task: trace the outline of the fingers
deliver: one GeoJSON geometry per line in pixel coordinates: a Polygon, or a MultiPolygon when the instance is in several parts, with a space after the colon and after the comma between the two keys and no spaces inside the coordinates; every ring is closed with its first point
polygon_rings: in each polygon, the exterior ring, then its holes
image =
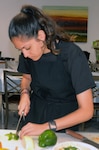
{"type": "Polygon", "coordinates": [[[18,108],[19,112],[18,113],[19,115],[23,114],[21,113],[24,112],[24,116],[26,116],[28,113],[30,109],[30,105],[24,106],[26,105],[19,105],[18,108]]]}

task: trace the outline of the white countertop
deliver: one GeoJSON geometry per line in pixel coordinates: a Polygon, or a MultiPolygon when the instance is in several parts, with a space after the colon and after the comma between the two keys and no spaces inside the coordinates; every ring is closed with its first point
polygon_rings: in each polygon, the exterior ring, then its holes
{"type": "MultiPolygon", "coordinates": [[[[11,132],[15,133],[15,130],[5,130],[1,129],[0,131],[0,141],[2,142],[4,146],[10,148],[10,150],[15,150],[15,147],[18,146],[18,150],[24,150],[24,148],[23,148],[21,140],[15,141],[14,140],[10,141],[2,139],[1,138],[2,137],[7,133],[11,132]]],[[[62,142],[71,141],[81,141],[77,139],[72,137],[71,136],[64,133],[56,133],[57,137],[57,144],[58,144],[62,142]]],[[[99,143],[99,133],[91,132],[93,133],[89,132],[91,133],[87,132],[80,132],[81,134],[90,139],[94,141],[96,139],[98,139],[98,142],[96,143],[99,143]]],[[[52,150],[53,147],[43,148],[39,147],[38,144],[38,138],[39,137],[36,136],[32,137],[34,141],[35,145],[35,150],[52,150]]]]}

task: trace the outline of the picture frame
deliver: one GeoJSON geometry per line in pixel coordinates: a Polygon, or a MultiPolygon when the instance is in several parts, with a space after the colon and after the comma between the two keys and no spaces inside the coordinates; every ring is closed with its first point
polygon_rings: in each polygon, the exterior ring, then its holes
{"type": "Polygon", "coordinates": [[[55,20],[58,25],[64,28],[64,32],[66,32],[70,35],[71,41],[78,42],[87,42],[87,37],[88,21],[88,7],[86,6],[43,6],[42,8],[44,12],[45,13],[53,19],[55,20]]]}

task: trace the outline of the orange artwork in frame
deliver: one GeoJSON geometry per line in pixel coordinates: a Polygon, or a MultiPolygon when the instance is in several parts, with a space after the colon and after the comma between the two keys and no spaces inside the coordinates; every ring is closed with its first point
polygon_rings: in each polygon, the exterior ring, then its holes
{"type": "Polygon", "coordinates": [[[75,42],[87,42],[87,36],[88,20],[88,7],[76,6],[43,6],[42,8],[44,12],[55,20],[58,25],[64,28],[64,32],[67,32],[75,42]]]}

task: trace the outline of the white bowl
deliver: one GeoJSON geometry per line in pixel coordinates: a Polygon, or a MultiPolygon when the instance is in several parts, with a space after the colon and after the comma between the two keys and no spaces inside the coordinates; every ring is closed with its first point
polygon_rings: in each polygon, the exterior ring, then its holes
{"type": "Polygon", "coordinates": [[[77,148],[79,149],[77,150],[99,150],[97,148],[89,144],[88,144],[81,142],[71,141],[66,142],[60,143],[55,145],[52,150],[61,150],[59,149],[63,147],[66,148],[70,146],[73,146],[77,148]]]}

